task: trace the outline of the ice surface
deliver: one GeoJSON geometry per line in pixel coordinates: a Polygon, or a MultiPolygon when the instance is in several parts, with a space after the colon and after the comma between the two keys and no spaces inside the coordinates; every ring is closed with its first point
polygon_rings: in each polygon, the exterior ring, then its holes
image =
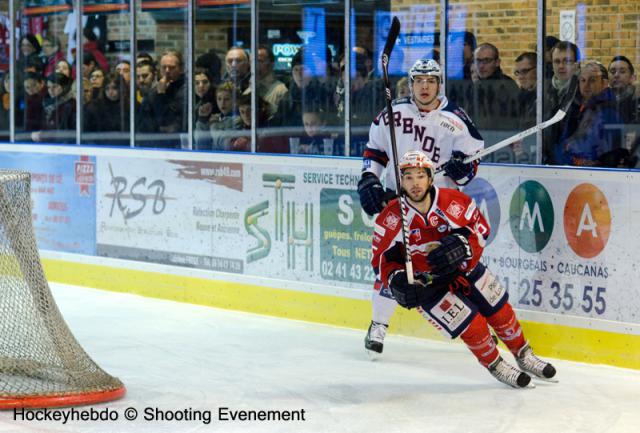
{"type": "Polygon", "coordinates": [[[108,372],[119,377],[129,389],[123,400],[92,407],[98,411],[108,408],[119,413],[118,422],[46,422],[15,420],[12,410],[0,413],[0,432],[275,432],[442,433],[623,433],[640,432],[640,371],[554,360],[560,382],[555,384],[538,381],[536,389],[514,390],[499,383],[486,372],[462,345],[388,335],[382,360],[371,362],[362,347],[366,324],[358,331],[82,288],[52,284],[52,290],[65,319],[86,351],[108,372]],[[306,421],[218,421],[219,407],[235,410],[305,410],[306,421]],[[170,411],[211,411],[211,424],[200,421],[147,421],[142,418],[146,407],[170,411]],[[141,416],[135,421],[124,421],[124,411],[133,406],[141,416]]]}

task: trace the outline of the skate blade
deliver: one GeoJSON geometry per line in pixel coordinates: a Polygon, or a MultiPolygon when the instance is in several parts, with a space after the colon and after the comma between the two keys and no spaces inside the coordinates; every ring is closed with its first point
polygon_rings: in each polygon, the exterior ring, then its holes
{"type": "Polygon", "coordinates": [[[555,377],[549,378],[539,377],[535,375],[531,375],[532,379],[537,381],[551,383],[559,383],[559,380],[555,377]]]}
{"type": "Polygon", "coordinates": [[[367,353],[368,357],[371,361],[376,361],[381,359],[382,357],[382,353],[381,353],[371,350],[365,348],[365,352],[367,353]]]}

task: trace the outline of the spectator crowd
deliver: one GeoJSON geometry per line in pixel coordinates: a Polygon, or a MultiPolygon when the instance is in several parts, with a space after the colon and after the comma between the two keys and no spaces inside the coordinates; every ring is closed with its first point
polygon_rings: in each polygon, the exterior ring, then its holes
{"type": "MultiPolygon", "coordinates": [[[[257,48],[256,97],[251,96],[250,53],[241,47],[228,48],[224,58],[212,50],[198,57],[193,67],[193,147],[198,150],[251,151],[251,127],[257,127],[256,151],[261,152],[343,155],[346,101],[349,97],[351,137],[349,144],[351,156],[358,156],[366,143],[368,127],[373,119],[385,106],[383,85],[375,70],[376,59],[370,49],[355,46],[350,56],[349,81],[345,75],[346,57],[302,46],[292,58],[288,73],[275,72],[275,56],[268,46],[257,48]],[[257,104],[255,120],[250,107],[254,98],[257,104]]],[[[94,34],[85,29],[82,68],[67,62],[59,38],[48,34],[41,41],[30,33],[21,38],[16,66],[15,127],[28,140],[34,142],[75,142],[76,120],[82,118],[82,130],[94,144],[128,145],[131,118],[130,107],[134,97],[136,146],[175,148],[183,145],[189,119],[188,93],[185,60],[179,51],[165,51],[159,55],[140,53],[135,60],[135,94],[131,95],[132,64],[127,60],[108,62],[94,34]],[[82,79],[82,116],[76,116],[77,87],[74,82],[82,79]]],[[[568,107],[566,119],[544,130],[542,158],[543,164],[613,167],[636,167],[640,133],[640,94],[632,61],[621,54],[602,60],[583,59],[576,44],[548,36],[545,41],[542,119],[548,119],[561,108],[568,107]]],[[[523,52],[513,60],[515,80],[505,73],[499,48],[488,42],[477,44],[473,33],[464,32],[463,63],[458,74],[447,80],[446,93],[448,98],[465,109],[480,131],[521,131],[537,123],[537,52],[523,52]]],[[[3,78],[0,130],[8,131],[11,86],[6,73],[3,78]]],[[[407,77],[398,76],[394,82],[395,97],[409,97],[407,77]]],[[[438,60],[438,46],[427,55],[438,60]]]]}

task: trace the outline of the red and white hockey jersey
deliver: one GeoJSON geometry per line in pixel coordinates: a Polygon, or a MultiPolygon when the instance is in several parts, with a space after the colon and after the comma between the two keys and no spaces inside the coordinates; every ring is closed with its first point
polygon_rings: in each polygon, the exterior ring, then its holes
{"type": "MultiPolygon", "coordinates": [[[[394,127],[398,158],[411,150],[423,150],[438,167],[450,159],[453,151],[459,151],[467,155],[472,155],[484,148],[484,141],[470,119],[460,107],[448,101],[446,97],[439,96],[440,104],[438,108],[429,112],[420,111],[416,104],[409,98],[395,99],[392,106],[395,120],[394,127]]],[[[394,164],[389,131],[389,116],[385,108],[374,120],[369,131],[369,140],[363,154],[363,171],[369,171],[376,175],[388,189],[396,189],[393,170],[394,164]],[[383,170],[389,167],[382,179],[383,170]]],[[[455,188],[455,184],[449,177],[436,176],[436,185],[455,188]]]]}
{"type": "MultiPolygon", "coordinates": [[[[409,223],[409,249],[411,253],[415,273],[429,272],[430,268],[426,260],[427,255],[438,244],[433,244],[454,231],[467,237],[472,251],[472,257],[460,265],[460,270],[466,272],[473,270],[479,261],[490,232],[489,225],[472,198],[457,190],[445,188],[438,188],[433,186],[432,205],[424,216],[407,202],[407,216],[409,223]]],[[[386,285],[390,274],[396,270],[405,268],[404,256],[405,252],[403,241],[399,199],[395,199],[385,207],[375,220],[372,247],[373,252],[372,265],[379,279],[386,285]]]]}

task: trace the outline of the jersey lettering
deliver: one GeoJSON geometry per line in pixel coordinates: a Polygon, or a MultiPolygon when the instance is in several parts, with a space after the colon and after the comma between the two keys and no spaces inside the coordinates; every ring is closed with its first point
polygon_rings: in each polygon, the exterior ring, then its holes
{"type": "Polygon", "coordinates": [[[422,144],[422,148],[425,152],[429,153],[433,152],[435,140],[432,137],[428,136],[423,140],[422,144]]]}

